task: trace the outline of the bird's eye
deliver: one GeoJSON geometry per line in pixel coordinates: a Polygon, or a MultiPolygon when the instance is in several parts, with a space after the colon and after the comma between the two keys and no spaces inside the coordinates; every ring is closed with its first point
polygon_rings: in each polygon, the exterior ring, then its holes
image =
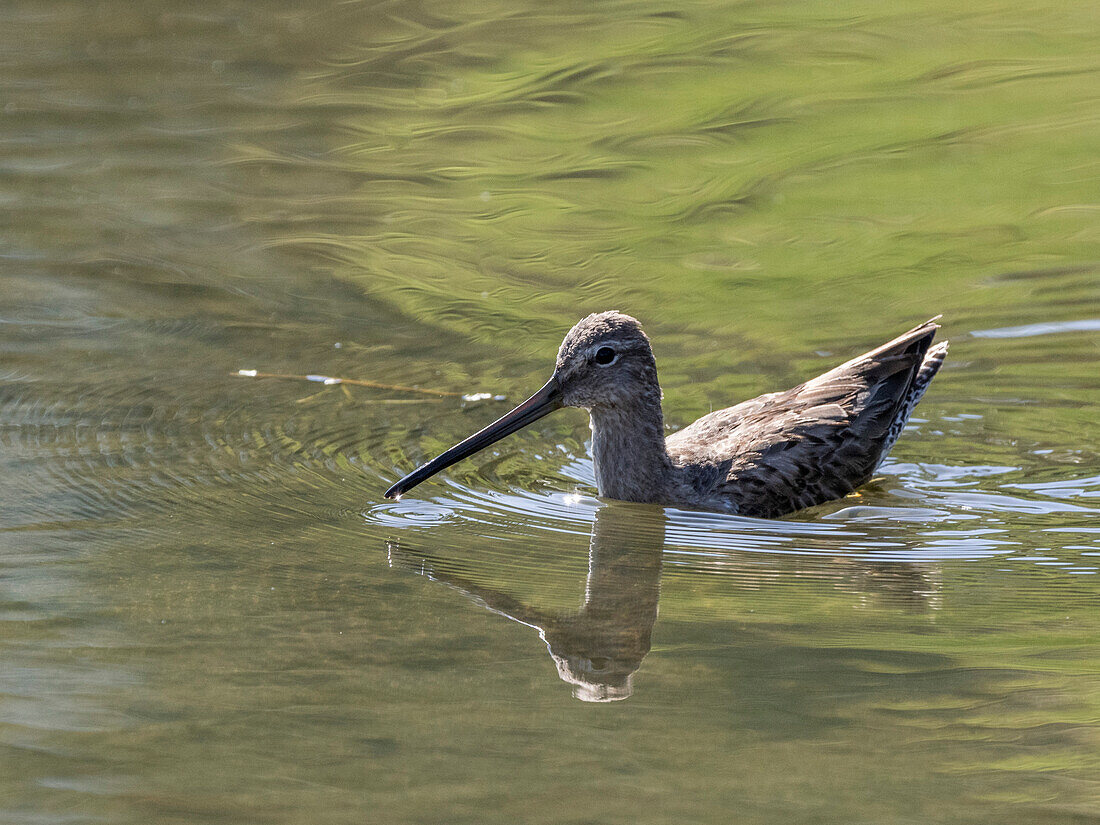
{"type": "Polygon", "coordinates": [[[595,354],[595,363],[601,366],[607,366],[613,363],[617,359],[617,354],[613,348],[604,346],[598,349],[595,354]]]}

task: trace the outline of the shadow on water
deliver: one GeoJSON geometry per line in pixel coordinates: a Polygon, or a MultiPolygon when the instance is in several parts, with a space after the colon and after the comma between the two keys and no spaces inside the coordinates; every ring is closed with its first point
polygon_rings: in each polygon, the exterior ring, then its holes
{"type": "MultiPolygon", "coordinates": [[[[479,582],[458,563],[435,553],[420,551],[399,541],[386,542],[390,566],[409,570],[454,588],[495,613],[535,629],[546,644],[561,680],[573,686],[574,697],[587,702],[607,702],[629,698],[634,690],[633,678],[650,649],[652,632],[657,616],[669,513],[655,506],[611,502],[596,511],[591,533],[587,573],[580,609],[566,610],[538,605],[508,590],[479,582]]],[[[849,585],[892,607],[921,612],[937,606],[939,571],[934,566],[844,558],[842,579],[849,585]]],[[[683,567],[684,560],[672,558],[683,567]]]]}

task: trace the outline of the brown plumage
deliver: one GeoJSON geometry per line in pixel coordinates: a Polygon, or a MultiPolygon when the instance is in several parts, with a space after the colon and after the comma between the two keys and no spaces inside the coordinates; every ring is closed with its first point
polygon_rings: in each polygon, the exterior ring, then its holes
{"type": "Polygon", "coordinates": [[[562,406],[582,407],[590,412],[594,466],[599,494],[609,498],[703,508],[760,517],[774,517],[845,495],[871,478],[943,361],[948,343],[931,346],[937,327],[935,318],[886,343],[790,390],[768,394],[707,415],[666,439],[655,362],[648,339],[636,320],[615,311],[589,315],[568,332],[559,351],[555,371],[545,386],[513,411],[413,472],[386,491],[394,498],[440,470],[562,406]]]}

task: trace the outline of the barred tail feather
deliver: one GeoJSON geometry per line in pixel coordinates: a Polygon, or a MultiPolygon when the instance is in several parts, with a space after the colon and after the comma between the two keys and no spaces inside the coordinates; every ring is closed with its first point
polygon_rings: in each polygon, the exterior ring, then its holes
{"type": "Polygon", "coordinates": [[[879,462],[881,464],[900,435],[914,408],[923,396],[934,377],[942,365],[948,352],[949,342],[944,340],[928,350],[912,383],[908,397],[898,411],[885,440],[879,462]]]}

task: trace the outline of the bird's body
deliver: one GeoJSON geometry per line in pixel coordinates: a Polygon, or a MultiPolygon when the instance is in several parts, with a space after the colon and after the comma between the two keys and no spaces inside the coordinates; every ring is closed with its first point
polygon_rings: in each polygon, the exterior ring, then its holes
{"type": "Polygon", "coordinates": [[[766,394],[708,415],[666,438],[655,363],[648,339],[635,319],[614,311],[587,316],[565,336],[552,379],[519,408],[399,481],[386,494],[394,497],[445,467],[561,406],[578,406],[590,411],[594,467],[599,495],[615,499],[693,507],[759,517],[775,517],[843,496],[869,480],[891,447],[946,355],[947,342],[931,346],[937,326],[934,318],[883,345],[787,391],[766,394]]]}

